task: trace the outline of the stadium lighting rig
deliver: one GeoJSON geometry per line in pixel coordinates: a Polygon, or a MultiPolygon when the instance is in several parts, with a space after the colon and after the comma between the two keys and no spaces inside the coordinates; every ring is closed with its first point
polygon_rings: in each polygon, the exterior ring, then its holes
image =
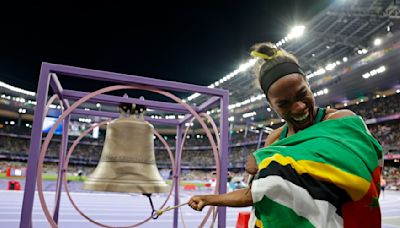
{"type": "Polygon", "coordinates": [[[381,66],[378,68],[372,70],[362,75],[363,78],[366,79],[370,79],[368,78],[373,77],[384,72],[385,70],[386,72],[386,67],[382,65],[383,66],[381,66]]]}
{"type": "Polygon", "coordinates": [[[313,93],[314,97],[317,97],[323,95],[330,93],[329,92],[328,88],[325,88],[323,89],[313,93]]]}
{"type": "MultiPolygon", "coordinates": [[[[254,66],[257,61],[257,59],[256,58],[252,58],[245,63],[240,65],[237,69],[218,80],[208,86],[210,88],[215,88],[222,85],[222,84],[238,75],[238,74],[246,71],[253,66],[254,66]]],[[[283,38],[278,42],[275,45],[278,47],[291,40],[301,37],[304,33],[305,29],[305,25],[297,25],[299,26],[294,26],[290,31],[287,36],[283,38]]],[[[187,97],[185,101],[191,101],[199,97],[200,95],[199,93],[195,93],[187,97]]],[[[242,102],[238,102],[235,106],[239,106],[239,107],[244,104],[238,105],[242,102]]],[[[258,95],[259,96],[262,94],[258,95]]]]}
{"type": "Polygon", "coordinates": [[[256,115],[256,113],[254,110],[253,112],[245,113],[242,115],[243,118],[247,118],[252,117],[256,115]]]}

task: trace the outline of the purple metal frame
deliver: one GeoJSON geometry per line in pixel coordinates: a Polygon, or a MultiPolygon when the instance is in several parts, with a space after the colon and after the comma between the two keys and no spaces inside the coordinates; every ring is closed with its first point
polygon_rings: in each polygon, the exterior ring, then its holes
{"type": "MultiPolygon", "coordinates": [[[[221,112],[220,117],[220,149],[221,167],[219,191],[220,194],[226,193],[226,184],[227,178],[229,121],[228,123],[229,112],[228,108],[229,102],[229,94],[226,90],[211,88],[189,84],[155,79],[138,76],[115,73],[47,63],[42,63],[37,92],[37,102],[32,129],[26,180],[21,215],[20,228],[27,228],[31,227],[32,212],[37,174],[37,169],[42,138],[42,129],[49,87],[51,87],[53,92],[58,95],[65,108],[69,108],[68,98],[73,99],[78,99],[88,94],[84,92],[63,89],[58,79],[58,75],[112,82],[117,83],[131,85],[144,85],[170,91],[196,92],[201,94],[213,96],[198,107],[193,107],[196,112],[203,112],[219,104],[221,112]]],[[[177,127],[176,153],[177,172],[174,178],[179,181],[180,176],[180,169],[179,150],[182,140],[182,129],[185,123],[193,117],[184,107],[179,104],[174,103],[135,99],[108,95],[99,95],[88,101],[96,103],[98,102],[112,104],[117,104],[121,102],[125,102],[141,104],[153,109],[181,113],[189,113],[181,120],[176,120],[144,118],[150,122],[156,124],[172,125],[177,127]]],[[[57,222],[58,216],[62,183],[62,164],[65,159],[66,141],[68,140],[67,127],[63,127],[63,143],[60,149],[58,177],[56,191],[55,208],[53,218],[57,222]]],[[[72,113],[115,118],[118,117],[119,113],[77,109],[72,113]]],[[[218,227],[222,228],[226,226],[226,207],[218,207],[218,227]]],[[[173,228],[178,227],[178,210],[174,210],[173,228]]],[[[175,205],[179,205],[179,188],[175,188],[175,205]]],[[[64,126],[68,126],[69,117],[63,122],[64,126]]]]}

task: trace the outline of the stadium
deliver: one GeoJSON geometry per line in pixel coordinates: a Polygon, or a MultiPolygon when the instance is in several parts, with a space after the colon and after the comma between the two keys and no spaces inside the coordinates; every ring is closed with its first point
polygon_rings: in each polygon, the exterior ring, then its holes
{"type": "MultiPolygon", "coordinates": [[[[39,60],[39,64],[30,69],[31,78],[17,78],[9,69],[18,68],[6,59],[0,67],[0,97],[0,227],[156,227],[160,225],[172,227],[246,227],[252,207],[207,207],[199,213],[184,204],[194,195],[228,193],[249,187],[252,176],[245,169],[248,156],[265,147],[266,138],[276,129],[284,127],[287,123],[273,108],[260,87],[253,69],[258,59],[239,53],[234,61],[242,63],[235,68],[233,63],[219,76],[173,78],[168,76],[168,70],[148,71],[141,67],[137,74],[134,66],[150,60],[155,65],[167,58],[169,53],[152,53],[146,61],[133,56],[130,70],[118,70],[123,64],[117,64],[106,58],[98,66],[85,56],[75,63],[66,47],[53,62],[50,54],[39,60]],[[105,185],[97,184],[94,177],[109,159],[117,159],[122,165],[107,173],[138,169],[134,177],[143,176],[141,182],[150,176],[158,183],[153,192],[119,190],[120,183],[125,177],[119,176],[105,185]],[[150,123],[143,132],[133,129],[118,128],[115,121],[123,118],[150,123]],[[130,154],[113,154],[124,140],[130,154]],[[144,143],[147,149],[135,148],[144,143]],[[160,73],[166,77],[151,76],[160,73]],[[63,58],[63,52],[71,56],[63,58]],[[137,139],[130,134],[139,135],[137,139]]],[[[384,164],[381,175],[385,183],[378,199],[382,216],[382,227],[400,227],[400,58],[400,3],[395,0],[360,0],[354,1],[332,0],[318,6],[307,20],[295,26],[281,37],[261,38],[262,42],[269,41],[297,57],[318,106],[326,109],[350,110],[361,117],[371,134],[382,147],[384,164]]],[[[176,63],[175,68],[184,68],[186,73],[191,66],[176,63]]],[[[246,48],[261,40],[248,34],[251,43],[246,48]]],[[[190,50],[183,50],[179,58],[190,56],[190,50]]],[[[153,45],[144,41],[139,46],[153,45]]],[[[269,3],[256,3],[268,7],[269,3]]],[[[165,52],[175,47],[165,47],[165,52]]],[[[218,67],[216,63],[208,66],[218,67]]]]}

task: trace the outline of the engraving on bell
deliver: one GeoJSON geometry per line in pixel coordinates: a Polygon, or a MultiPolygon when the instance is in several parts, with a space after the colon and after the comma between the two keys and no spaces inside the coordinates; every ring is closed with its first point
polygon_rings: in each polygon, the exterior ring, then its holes
{"type": "Polygon", "coordinates": [[[122,192],[155,193],[167,192],[169,187],[162,178],[156,166],[154,150],[153,125],[142,119],[132,116],[128,117],[121,117],[112,121],[107,125],[106,136],[100,160],[95,170],[84,183],[84,189],[97,191],[122,192]]]}

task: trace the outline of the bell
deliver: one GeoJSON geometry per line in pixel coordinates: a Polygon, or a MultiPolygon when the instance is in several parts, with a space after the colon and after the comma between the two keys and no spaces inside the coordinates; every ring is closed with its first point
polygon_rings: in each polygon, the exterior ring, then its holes
{"type": "Polygon", "coordinates": [[[105,141],[100,160],[97,167],[84,183],[84,189],[97,191],[116,192],[134,192],[147,194],[156,193],[167,192],[169,187],[162,178],[156,166],[154,150],[153,126],[142,118],[137,118],[133,115],[129,117],[121,117],[110,122],[107,127],[105,141]]]}

